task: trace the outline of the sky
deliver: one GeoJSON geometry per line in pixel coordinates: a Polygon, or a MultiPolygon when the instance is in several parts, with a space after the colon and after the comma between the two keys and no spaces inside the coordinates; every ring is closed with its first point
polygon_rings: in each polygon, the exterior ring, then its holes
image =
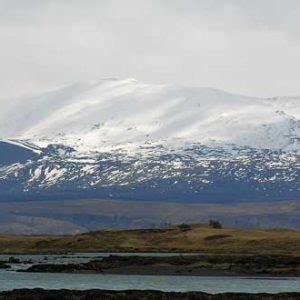
{"type": "Polygon", "coordinates": [[[0,99],[37,94],[56,87],[74,82],[114,77],[122,79],[130,77],[148,83],[161,83],[205,87],[212,87],[246,95],[266,97],[288,95],[300,95],[300,0],[128,0],[0,0],[0,99]]]}

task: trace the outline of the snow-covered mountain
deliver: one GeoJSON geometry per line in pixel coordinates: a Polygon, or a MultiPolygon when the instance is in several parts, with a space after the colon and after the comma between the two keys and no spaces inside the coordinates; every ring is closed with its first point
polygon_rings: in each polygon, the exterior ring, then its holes
{"type": "Polygon", "coordinates": [[[133,79],[123,80],[106,79],[96,82],[80,83],[60,88],[36,97],[11,100],[1,103],[0,120],[0,200],[9,199],[103,197],[123,199],[140,199],[170,201],[206,201],[225,202],[240,201],[300,199],[300,98],[294,97],[264,99],[247,97],[209,88],[191,88],[168,85],[153,85],[141,83],[133,79]]]}

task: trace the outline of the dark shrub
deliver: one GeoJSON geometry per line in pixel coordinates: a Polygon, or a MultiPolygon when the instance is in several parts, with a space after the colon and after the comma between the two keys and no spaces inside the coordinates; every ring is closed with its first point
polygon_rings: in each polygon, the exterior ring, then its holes
{"type": "Polygon", "coordinates": [[[209,222],[209,226],[212,228],[217,229],[221,229],[222,227],[222,225],[219,221],[215,220],[210,220],[209,222]]]}
{"type": "Polygon", "coordinates": [[[191,226],[187,224],[183,223],[178,226],[181,231],[187,231],[191,230],[191,226]]]}

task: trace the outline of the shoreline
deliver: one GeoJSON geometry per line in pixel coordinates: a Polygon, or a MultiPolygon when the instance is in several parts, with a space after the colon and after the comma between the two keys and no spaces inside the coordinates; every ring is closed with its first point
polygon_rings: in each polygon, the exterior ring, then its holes
{"type": "Polygon", "coordinates": [[[59,289],[55,290],[37,289],[16,289],[11,291],[6,291],[0,292],[0,300],[31,299],[39,300],[46,299],[70,299],[74,300],[103,299],[129,300],[136,299],[171,300],[231,300],[233,299],[238,300],[249,299],[262,300],[260,299],[268,300],[291,299],[296,300],[300,299],[300,293],[278,293],[274,294],[266,293],[226,293],[212,294],[201,292],[167,292],[155,290],[103,290],[99,289],[87,290],[77,290],[59,289]]]}
{"type": "Polygon", "coordinates": [[[23,270],[18,272],[44,273],[56,273],[103,274],[143,275],[174,275],[197,276],[232,276],[245,277],[249,276],[262,277],[300,277],[300,257],[274,256],[249,256],[245,255],[235,256],[202,255],[182,256],[126,256],[110,255],[110,256],[94,259],[84,263],[74,263],[60,264],[46,263],[34,264],[23,270]]]}

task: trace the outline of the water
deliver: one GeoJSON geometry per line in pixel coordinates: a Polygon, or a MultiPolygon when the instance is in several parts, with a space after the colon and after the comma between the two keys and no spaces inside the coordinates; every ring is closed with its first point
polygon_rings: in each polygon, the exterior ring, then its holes
{"type": "Polygon", "coordinates": [[[28,267],[32,264],[41,263],[72,263],[86,262],[92,259],[98,259],[112,254],[121,255],[142,255],[161,256],[186,255],[175,253],[76,253],[78,254],[58,255],[0,255],[0,260],[6,261],[11,256],[21,259],[21,261],[31,261],[30,263],[24,264],[11,264],[13,268],[10,270],[0,270],[0,291],[24,288],[65,289],[75,289],[79,290],[90,289],[102,289],[115,290],[138,289],[149,289],[167,291],[201,291],[209,293],[235,292],[258,293],[300,292],[300,277],[296,278],[279,278],[270,277],[266,278],[248,277],[190,276],[175,276],[121,275],[87,274],[22,273],[14,271],[15,270],[28,267]]]}
{"type": "Polygon", "coordinates": [[[167,291],[201,291],[209,293],[235,292],[258,293],[300,292],[300,278],[263,278],[257,279],[253,278],[233,277],[209,277],[187,276],[157,276],[135,275],[114,275],[92,274],[65,274],[43,273],[23,273],[0,271],[0,291],[24,288],[65,289],[75,289],[79,290],[92,289],[124,290],[129,289],[149,289],[167,291]]]}

